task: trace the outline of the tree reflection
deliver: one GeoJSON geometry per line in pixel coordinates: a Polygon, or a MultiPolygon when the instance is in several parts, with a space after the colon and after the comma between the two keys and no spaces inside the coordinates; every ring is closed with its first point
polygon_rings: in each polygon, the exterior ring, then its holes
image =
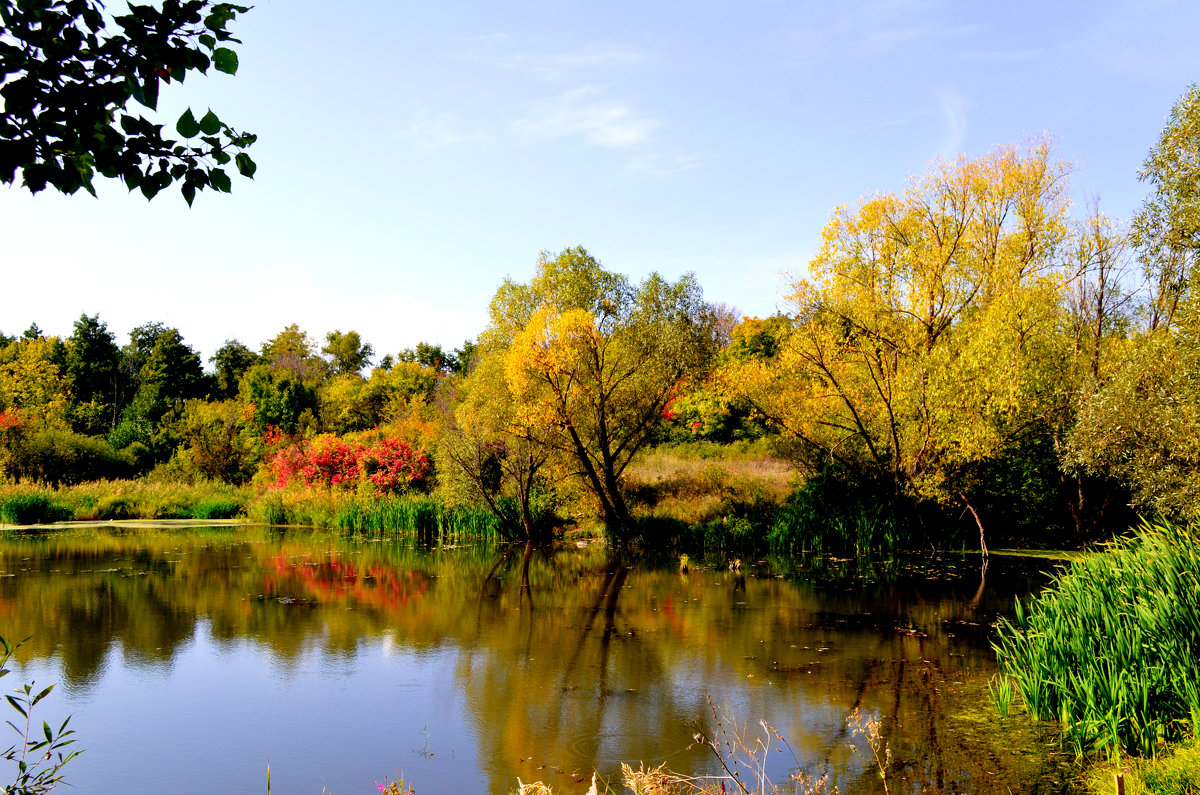
{"type": "Polygon", "coordinates": [[[669,762],[673,768],[694,773],[715,773],[711,751],[694,745],[693,734],[714,728],[713,704],[728,705],[739,720],[764,718],[786,734],[804,766],[828,764],[843,792],[871,789],[873,772],[847,749],[846,719],[856,708],[881,716],[883,737],[896,759],[895,779],[986,791],[993,781],[1021,781],[1045,756],[1013,754],[1008,748],[1026,741],[999,734],[981,710],[993,664],[987,625],[1035,582],[1022,573],[953,564],[934,571],[899,562],[869,569],[859,564],[819,559],[806,568],[744,564],[746,571],[693,565],[689,573],[633,565],[605,547],[420,549],[404,543],[356,540],[337,535],[242,529],[206,533],[74,531],[47,536],[17,536],[0,543],[0,598],[3,635],[34,639],[19,651],[26,659],[61,658],[64,675],[75,687],[87,687],[114,650],[135,664],[168,666],[204,621],[218,640],[250,639],[285,666],[309,649],[350,661],[370,638],[415,650],[441,648],[455,658],[454,675],[492,791],[507,791],[518,775],[576,790],[571,774],[614,773],[619,761],[669,762]]]}

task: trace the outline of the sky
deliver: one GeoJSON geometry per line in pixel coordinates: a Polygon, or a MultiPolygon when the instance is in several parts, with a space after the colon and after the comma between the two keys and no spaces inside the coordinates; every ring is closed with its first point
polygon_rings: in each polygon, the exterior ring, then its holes
{"type": "Polygon", "coordinates": [[[98,199],[0,185],[0,332],[15,335],[36,322],[45,333],[67,336],[81,314],[98,315],[124,344],[132,327],[155,320],[177,328],[205,360],[228,338],[256,347],[293,322],[320,343],[328,330],[357,330],[381,356],[425,341],[454,348],[486,328],[488,303],[503,279],[530,280],[539,254],[581,244],[607,268],[639,281],[654,270],[671,279],[692,271],[709,299],[759,317],[785,309],[789,281],[803,275],[833,209],[875,193],[900,191],[935,160],[974,155],[1050,132],[1058,155],[1073,162],[1072,195],[1079,209],[1095,198],[1109,215],[1130,219],[1148,191],[1136,175],[1175,101],[1200,77],[1200,3],[901,0],[683,2],[532,0],[512,3],[262,0],[230,27],[241,40],[237,76],[215,73],[162,89],[156,121],[172,128],[183,108],[212,109],[227,123],[260,136],[250,153],[259,165],[253,182],[234,175],[233,195],[201,192],[190,210],[174,186],[151,201],[97,176],[98,199]]]}

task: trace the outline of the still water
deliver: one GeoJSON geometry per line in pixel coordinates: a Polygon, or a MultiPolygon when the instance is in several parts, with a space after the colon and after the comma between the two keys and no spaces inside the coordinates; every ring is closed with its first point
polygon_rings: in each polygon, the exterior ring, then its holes
{"type": "Polygon", "coordinates": [[[1067,778],[1048,735],[1018,716],[1000,719],[988,701],[986,682],[996,669],[990,643],[993,621],[1046,582],[1052,564],[994,557],[985,571],[974,557],[891,559],[869,563],[824,558],[804,562],[746,561],[734,572],[722,558],[693,564],[685,574],[673,560],[654,565],[624,560],[600,546],[541,549],[418,548],[404,541],[357,540],[331,534],[240,527],[185,530],[97,528],[0,536],[0,634],[13,641],[30,636],[6,682],[60,683],[36,716],[52,722],[70,714],[83,754],[65,770],[77,793],[266,793],[269,769],[272,793],[375,793],[377,782],[402,776],[422,795],[513,792],[518,780],[543,780],[561,794],[584,793],[595,769],[618,790],[621,761],[701,775],[721,772],[712,749],[694,743],[694,734],[741,730],[748,745],[769,736],[768,775],[784,782],[793,774],[826,775],[845,793],[883,791],[870,745],[846,727],[853,712],[880,722],[879,742],[892,792],[1062,792],[1067,778]],[[763,720],[789,742],[763,733],[763,720]]]}

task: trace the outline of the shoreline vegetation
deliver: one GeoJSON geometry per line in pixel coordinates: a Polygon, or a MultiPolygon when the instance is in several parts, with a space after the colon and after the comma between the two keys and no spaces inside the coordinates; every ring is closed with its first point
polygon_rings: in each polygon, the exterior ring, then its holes
{"type": "Polygon", "coordinates": [[[178,330],[154,321],[134,328],[123,347],[99,316],[80,316],[69,335],[46,334],[35,324],[17,336],[0,335],[0,523],[187,519],[322,527],[369,535],[402,532],[437,541],[547,541],[568,532],[601,535],[612,544],[654,554],[717,550],[785,555],[979,549],[986,564],[990,547],[1096,549],[1151,516],[1155,524],[1071,564],[1040,598],[1000,627],[997,648],[1005,674],[992,688],[998,704],[1022,703],[1032,717],[1060,721],[1066,742],[1085,758],[1136,754],[1149,759],[1178,746],[1193,781],[1175,792],[1196,792],[1194,737],[1200,714],[1200,617],[1195,536],[1200,494],[1200,85],[1181,96],[1138,173],[1149,195],[1129,225],[1107,217],[1096,204],[1072,214],[1067,163],[1048,135],[932,166],[898,193],[874,194],[833,211],[805,276],[792,282],[784,310],[762,319],[707,300],[691,273],[672,281],[654,272],[639,283],[606,268],[582,247],[541,253],[528,283],[505,279],[493,296],[484,332],[451,351],[426,343],[381,358],[356,331],[329,331],[321,345],[293,323],[256,350],[231,338],[204,364],[178,330]]]}

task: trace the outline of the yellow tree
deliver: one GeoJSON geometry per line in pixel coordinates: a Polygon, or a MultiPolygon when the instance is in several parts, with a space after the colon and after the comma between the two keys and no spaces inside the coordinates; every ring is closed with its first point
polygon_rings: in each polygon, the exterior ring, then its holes
{"type": "Polygon", "coordinates": [[[17,411],[37,429],[48,427],[65,428],[67,411],[70,403],[70,385],[55,362],[57,338],[39,337],[15,341],[0,350],[0,411],[17,411]]]}
{"type": "Polygon", "coordinates": [[[545,494],[553,489],[543,474],[552,452],[538,441],[537,429],[521,421],[529,412],[520,412],[506,381],[504,356],[483,357],[460,390],[460,401],[454,411],[453,422],[440,441],[439,452],[450,465],[449,471],[462,476],[472,497],[483,501],[500,521],[504,532],[513,537],[536,540],[550,529],[537,504],[538,492],[545,494]]]}
{"type": "MultiPolygon", "coordinates": [[[[937,165],[900,195],[880,195],[835,212],[824,231],[822,248],[810,264],[810,277],[792,285],[793,326],[773,357],[743,359],[725,379],[796,440],[802,460],[814,468],[832,460],[861,478],[881,481],[893,500],[919,497],[961,502],[975,513],[955,478],[972,462],[997,454],[1056,399],[1058,390],[1046,384],[1048,362],[1061,355],[1062,271],[1055,256],[1067,230],[1066,167],[1053,159],[1049,141],[1036,139],[1023,149],[1005,146],[979,158],[937,165]]],[[[982,523],[976,515],[985,552],[982,523]]]]}
{"type": "MultiPolygon", "coordinates": [[[[500,368],[512,399],[514,422],[530,431],[534,442],[548,451],[579,480],[595,500],[609,531],[619,538],[628,533],[632,522],[620,488],[624,471],[658,422],[681,381],[704,368],[716,347],[716,314],[704,301],[698,283],[688,274],[672,284],[655,273],[635,287],[623,276],[608,272],[581,247],[554,254],[542,253],[534,279],[526,285],[505,281],[491,304],[492,323],[481,339],[484,357],[501,356],[505,365],[500,368]]],[[[495,370],[480,368],[481,376],[495,370]]]]}

